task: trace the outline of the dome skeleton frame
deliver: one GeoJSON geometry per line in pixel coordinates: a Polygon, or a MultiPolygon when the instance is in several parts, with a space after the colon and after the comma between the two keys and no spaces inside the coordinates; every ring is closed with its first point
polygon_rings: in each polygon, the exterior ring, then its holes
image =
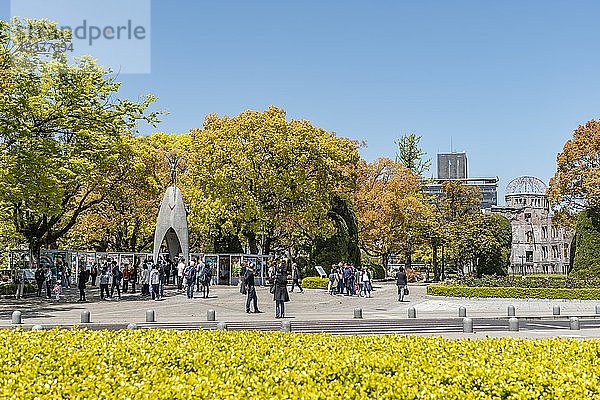
{"type": "Polygon", "coordinates": [[[536,177],[530,176],[521,176],[510,181],[506,188],[506,195],[521,194],[538,194],[545,195],[547,186],[542,180],[536,177]]]}

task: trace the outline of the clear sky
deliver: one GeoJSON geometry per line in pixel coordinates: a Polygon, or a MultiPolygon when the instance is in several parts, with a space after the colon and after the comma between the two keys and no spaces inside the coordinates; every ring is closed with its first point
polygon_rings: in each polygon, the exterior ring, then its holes
{"type": "MultiPolygon", "coordinates": [[[[394,138],[412,131],[422,136],[422,145],[434,162],[438,151],[464,151],[468,153],[469,176],[498,176],[501,197],[510,178],[532,174],[547,182],[554,172],[556,155],[578,125],[598,116],[600,109],[600,1],[313,1],[230,1],[154,0],[151,5],[151,74],[121,74],[124,96],[135,97],[150,91],[159,97],[158,107],[171,112],[157,130],[178,134],[200,126],[207,113],[234,115],[249,108],[263,110],[272,104],[285,108],[291,118],[304,118],[339,135],[367,141],[368,146],[360,151],[367,160],[395,154],[394,138]]],[[[0,0],[0,15],[9,16],[8,0],[0,0]]]]}

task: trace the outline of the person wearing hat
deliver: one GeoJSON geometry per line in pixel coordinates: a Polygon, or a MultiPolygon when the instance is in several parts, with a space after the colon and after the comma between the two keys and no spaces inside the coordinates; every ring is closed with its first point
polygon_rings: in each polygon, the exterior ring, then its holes
{"type": "Polygon", "coordinates": [[[257,297],[255,287],[254,276],[254,272],[255,268],[254,263],[250,263],[246,268],[243,283],[245,285],[247,294],[246,303],[245,310],[246,308],[246,313],[250,313],[250,306],[253,302],[253,313],[261,313],[257,305],[257,297]]]}

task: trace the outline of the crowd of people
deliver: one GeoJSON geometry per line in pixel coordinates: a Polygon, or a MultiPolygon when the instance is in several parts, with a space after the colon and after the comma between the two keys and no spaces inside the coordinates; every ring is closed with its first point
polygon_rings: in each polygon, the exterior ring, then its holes
{"type": "MultiPolygon", "coordinates": [[[[120,266],[117,260],[108,259],[101,263],[95,263],[88,268],[81,269],[77,276],[77,286],[80,295],[78,301],[86,301],[86,291],[88,284],[94,287],[99,287],[101,300],[121,299],[121,293],[136,293],[136,286],[141,296],[156,300],[163,298],[165,285],[174,284],[181,291],[185,290],[188,298],[193,298],[195,288],[205,299],[209,294],[209,288],[212,277],[211,268],[203,262],[193,258],[187,265],[182,256],[172,261],[161,259],[157,265],[150,258],[140,265],[134,265],[124,261],[120,266]]],[[[35,273],[35,279],[37,286],[37,296],[41,297],[45,288],[45,298],[51,298],[53,294],[55,299],[59,301],[65,287],[70,289],[71,281],[71,269],[59,259],[56,265],[56,277],[50,266],[38,266],[35,273]]]]}
{"type": "MultiPolygon", "coordinates": [[[[138,287],[141,296],[154,300],[163,299],[165,285],[173,284],[181,293],[185,292],[188,299],[193,299],[195,291],[200,292],[202,298],[208,298],[213,274],[211,268],[201,260],[193,258],[186,264],[185,259],[181,257],[171,261],[162,259],[156,264],[149,258],[139,266],[124,262],[120,265],[117,261],[109,259],[100,264],[94,264],[89,268],[79,270],[77,278],[77,286],[80,295],[78,301],[86,301],[86,291],[88,283],[93,287],[99,286],[101,300],[121,299],[122,293],[135,293],[138,287]]],[[[296,286],[303,294],[301,269],[296,263],[283,260],[277,260],[270,263],[266,275],[267,283],[275,305],[275,318],[285,318],[285,303],[290,301],[289,292],[293,292],[296,286]],[[287,290],[288,270],[291,276],[291,289],[287,290]]],[[[341,262],[331,267],[327,291],[331,295],[370,297],[373,290],[373,269],[369,267],[358,267],[341,262]]],[[[47,299],[53,296],[58,302],[63,292],[63,287],[71,287],[71,268],[60,260],[56,264],[56,278],[49,267],[38,267],[35,274],[37,286],[37,296],[42,296],[44,289],[47,299]]],[[[258,299],[256,291],[256,274],[262,275],[254,263],[245,261],[241,265],[239,276],[240,280],[240,292],[246,296],[245,309],[246,313],[262,313],[258,306],[258,299]]],[[[396,284],[398,288],[398,301],[404,301],[404,296],[408,294],[407,277],[404,269],[400,268],[396,275],[396,284]]]]}
{"type": "Polygon", "coordinates": [[[329,276],[328,293],[331,295],[340,295],[353,296],[357,295],[363,297],[371,297],[371,293],[373,290],[372,282],[373,282],[373,268],[362,267],[358,268],[351,265],[340,262],[337,266],[333,265],[329,276]]]}

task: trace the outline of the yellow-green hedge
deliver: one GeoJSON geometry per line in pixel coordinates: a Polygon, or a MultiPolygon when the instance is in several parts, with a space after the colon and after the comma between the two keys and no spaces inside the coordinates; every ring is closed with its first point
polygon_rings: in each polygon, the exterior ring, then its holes
{"type": "Polygon", "coordinates": [[[505,298],[528,298],[551,299],[568,299],[591,300],[596,300],[600,299],[600,288],[579,288],[575,289],[567,288],[540,288],[518,287],[472,287],[452,285],[437,284],[427,285],[426,293],[429,295],[455,297],[505,298]]]}
{"type": "Polygon", "coordinates": [[[120,331],[57,330],[41,332],[2,330],[0,334],[0,398],[5,399],[84,399],[250,399],[445,399],[584,399],[600,397],[600,341],[564,339],[524,340],[513,339],[453,340],[408,336],[357,336],[345,337],[322,334],[296,334],[249,332],[166,331],[162,330],[120,331]]]}
{"type": "Polygon", "coordinates": [[[326,289],[328,285],[329,281],[329,279],[327,278],[313,277],[307,277],[302,280],[302,284],[303,288],[320,289],[326,289]]]}

